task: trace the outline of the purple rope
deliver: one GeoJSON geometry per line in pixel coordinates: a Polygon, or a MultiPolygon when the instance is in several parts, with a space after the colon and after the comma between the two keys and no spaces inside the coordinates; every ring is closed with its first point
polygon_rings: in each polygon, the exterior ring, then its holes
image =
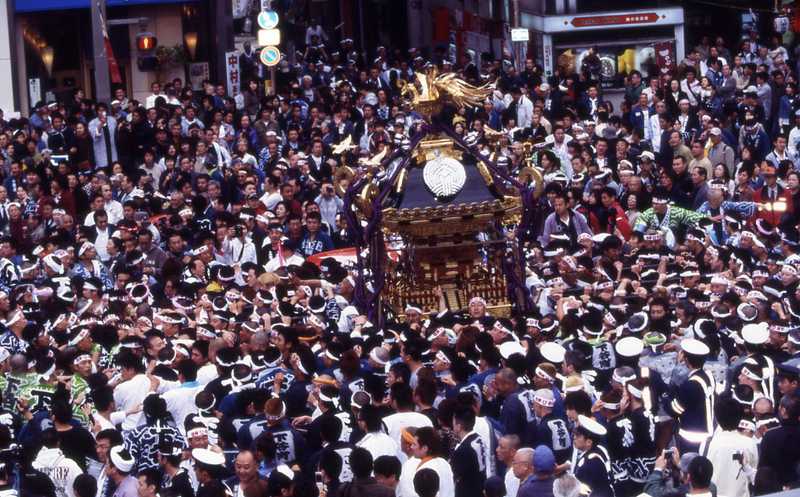
{"type": "MultiPolygon", "coordinates": [[[[344,215],[347,223],[349,236],[356,241],[357,273],[354,297],[354,303],[361,313],[366,313],[370,321],[377,324],[379,328],[383,325],[383,317],[380,311],[379,301],[381,292],[385,285],[385,273],[384,268],[386,252],[379,227],[382,220],[382,202],[391,190],[398,174],[403,170],[407,169],[413,156],[408,153],[403,159],[387,182],[385,182],[379,193],[372,201],[372,213],[368,219],[366,228],[362,227],[352,208],[355,198],[366,183],[366,178],[362,178],[348,188],[344,197],[344,215]],[[366,287],[366,279],[364,274],[365,264],[362,254],[365,247],[369,247],[369,260],[368,265],[371,270],[371,277],[373,284],[373,290],[369,291],[366,287]]],[[[413,150],[416,146],[429,132],[426,124],[411,137],[409,150],[413,150]]],[[[381,162],[381,166],[386,167],[406,152],[399,148],[381,162]]]]}

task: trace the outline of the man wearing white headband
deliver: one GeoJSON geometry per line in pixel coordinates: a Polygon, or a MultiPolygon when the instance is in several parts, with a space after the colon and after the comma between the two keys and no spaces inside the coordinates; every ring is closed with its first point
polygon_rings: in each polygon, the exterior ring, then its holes
{"type": "Polygon", "coordinates": [[[30,381],[22,386],[18,396],[25,411],[24,416],[27,417],[27,412],[34,415],[38,412],[51,409],[54,396],[58,382],[58,378],[56,375],[56,364],[53,358],[44,356],[37,359],[35,366],[35,373],[30,381]]]}
{"type": "Polygon", "coordinates": [[[468,304],[467,313],[462,319],[458,319],[458,324],[453,326],[453,330],[457,333],[465,326],[473,325],[483,329],[487,329],[491,327],[495,320],[492,316],[488,314],[487,303],[485,299],[479,296],[476,296],[471,298],[468,304]]]}
{"type": "Polygon", "coordinates": [[[624,384],[629,404],[626,416],[632,425],[631,431],[633,435],[631,460],[634,464],[630,465],[628,475],[635,488],[643,487],[645,482],[651,471],[651,466],[657,454],[655,418],[643,402],[643,398],[647,395],[645,391],[648,385],[648,379],[638,378],[624,384]]]}
{"type": "Polygon", "coordinates": [[[700,213],[683,208],[674,205],[670,205],[671,199],[670,193],[663,188],[659,187],[653,192],[652,201],[653,206],[642,213],[637,219],[634,228],[637,231],[644,233],[649,229],[654,229],[668,234],[667,237],[667,244],[671,249],[675,243],[674,233],[681,228],[687,228],[694,225],[707,216],[700,213]]]}
{"type": "Polygon", "coordinates": [[[116,488],[113,497],[138,497],[138,480],[131,474],[136,463],[134,457],[122,446],[114,446],[109,453],[109,463],[106,467],[106,474],[110,480],[115,484],[116,488]]]}
{"type": "Polygon", "coordinates": [[[532,446],[544,445],[550,448],[555,455],[557,464],[563,464],[569,460],[572,452],[572,438],[565,418],[554,415],[555,397],[552,389],[541,388],[533,392],[533,399],[532,406],[537,420],[529,424],[529,429],[534,428],[533,437],[529,433],[528,438],[532,446]]]}
{"type": "Polygon", "coordinates": [[[27,321],[21,309],[17,309],[12,311],[8,314],[7,318],[3,324],[7,331],[0,335],[0,347],[4,348],[12,355],[19,353],[26,353],[29,347],[29,342],[22,337],[22,332],[27,325],[27,321]]]}
{"type": "Polygon", "coordinates": [[[423,311],[422,307],[417,304],[408,302],[405,307],[405,326],[409,329],[416,332],[420,332],[422,328],[423,311]]]}

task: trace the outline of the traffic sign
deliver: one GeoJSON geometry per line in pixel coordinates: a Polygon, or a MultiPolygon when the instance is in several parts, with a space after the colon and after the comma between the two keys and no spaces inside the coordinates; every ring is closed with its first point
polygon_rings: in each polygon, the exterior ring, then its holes
{"type": "Polygon", "coordinates": [[[529,41],[529,30],[525,28],[515,28],[511,30],[511,38],[512,42],[525,42],[529,41]]]}
{"type": "Polygon", "coordinates": [[[278,64],[281,59],[281,55],[280,51],[277,47],[271,46],[266,46],[261,49],[260,56],[260,60],[264,65],[268,67],[272,67],[278,64]]]}
{"type": "Polygon", "coordinates": [[[281,34],[280,30],[276,29],[260,29],[257,34],[258,46],[278,46],[281,42],[281,34]]]}
{"type": "Polygon", "coordinates": [[[589,27],[634,24],[648,24],[657,22],[659,19],[659,14],[652,12],[647,13],[618,14],[578,17],[572,18],[571,23],[575,28],[585,28],[589,27]]]}
{"type": "Polygon", "coordinates": [[[276,27],[279,22],[279,17],[276,11],[269,10],[265,10],[260,12],[257,17],[258,26],[262,29],[272,29],[276,27]]]}

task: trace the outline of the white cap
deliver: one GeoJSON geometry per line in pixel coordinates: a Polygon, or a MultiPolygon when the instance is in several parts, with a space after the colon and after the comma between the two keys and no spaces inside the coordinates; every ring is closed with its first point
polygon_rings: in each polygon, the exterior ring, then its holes
{"type": "Polygon", "coordinates": [[[605,436],[607,432],[606,428],[593,418],[582,415],[578,415],[578,426],[591,433],[599,437],[605,436]]]}
{"type": "Polygon", "coordinates": [[[718,127],[714,127],[710,129],[710,134],[714,136],[721,136],[722,132],[720,128],[718,127]]]}
{"type": "Polygon", "coordinates": [[[279,464],[273,471],[282,475],[292,480],[294,479],[294,473],[288,465],[284,464],[279,464]]]}
{"type": "Polygon", "coordinates": [[[642,340],[633,336],[629,336],[621,339],[616,343],[616,351],[620,356],[627,357],[638,357],[644,349],[644,345],[642,340]]]}
{"type": "Polygon", "coordinates": [[[512,355],[518,353],[524,356],[526,353],[525,349],[516,341],[511,341],[500,344],[498,348],[501,355],[504,359],[508,359],[512,355]]]}
{"type": "Polygon", "coordinates": [[[120,471],[128,474],[133,468],[135,461],[128,451],[121,445],[113,447],[110,451],[110,459],[114,467],[120,471]]]}
{"type": "Polygon", "coordinates": [[[704,343],[699,340],[691,338],[686,338],[681,343],[681,347],[683,351],[689,354],[697,356],[705,356],[709,354],[710,350],[708,346],[704,343]]]}
{"type": "Polygon", "coordinates": [[[224,454],[204,448],[194,448],[191,453],[193,458],[200,463],[207,466],[225,466],[225,458],[224,454]]]}
{"type": "Polygon", "coordinates": [[[766,343],[769,338],[769,331],[767,323],[758,323],[756,324],[749,324],[742,326],[741,335],[745,342],[755,345],[760,345],[766,343]]]}
{"type": "Polygon", "coordinates": [[[540,352],[542,356],[546,361],[556,364],[563,362],[565,355],[566,349],[561,345],[554,342],[544,342],[540,348],[540,352]]]}
{"type": "Polygon", "coordinates": [[[655,155],[652,152],[648,151],[643,151],[639,156],[640,159],[646,158],[652,161],[656,160],[655,159],[655,155]]]}

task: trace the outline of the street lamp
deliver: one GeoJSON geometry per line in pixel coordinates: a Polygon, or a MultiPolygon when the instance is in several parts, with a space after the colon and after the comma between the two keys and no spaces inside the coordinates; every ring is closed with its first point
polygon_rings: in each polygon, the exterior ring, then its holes
{"type": "Polygon", "coordinates": [[[198,41],[198,32],[188,32],[184,34],[184,41],[189,55],[190,61],[195,59],[198,41]]]}
{"type": "Polygon", "coordinates": [[[42,61],[46,69],[48,77],[50,77],[52,73],[52,69],[54,60],[54,51],[53,47],[49,46],[45,46],[41,51],[41,55],[42,61]]]}

